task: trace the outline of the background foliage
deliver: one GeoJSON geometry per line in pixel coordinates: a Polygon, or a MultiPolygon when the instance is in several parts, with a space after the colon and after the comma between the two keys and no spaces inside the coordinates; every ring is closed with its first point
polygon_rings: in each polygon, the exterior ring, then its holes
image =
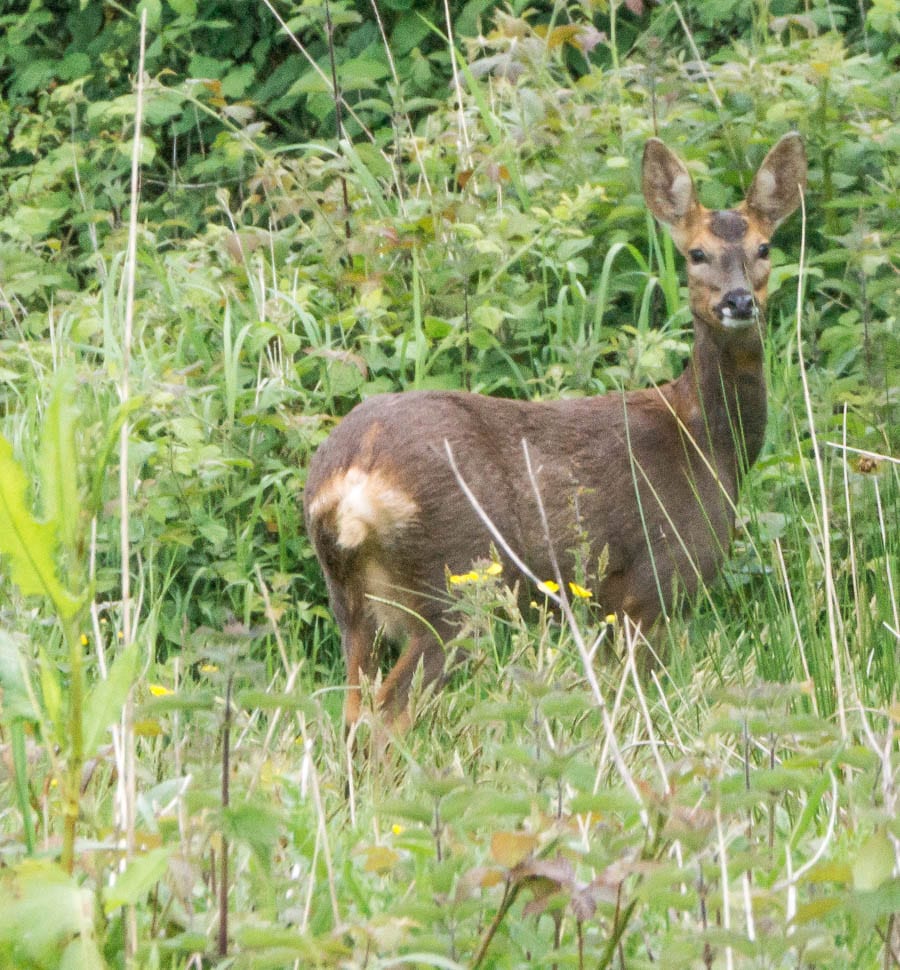
{"type": "Polygon", "coordinates": [[[898,635],[897,171],[897,1],[510,4],[145,2],[13,2],[0,13],[0,664],[4,794],[0,966],[221,965],[538,966],[890,966],[899,963],[896,774],[898,635]],[[600,668],[605,702],[588,694],[573,631],[539,609],[523,620],[500,579],[466,590],[476,660],[441,698],[424,699],[419,728],[382,755],[355,756],[340,737],[340,651],[298,502],[310,452],[361,396],[402,387],[458,387],[518,397],[574,396],[666,380],[678,373],[691,342],[677,259],[644,211],[637,175],[643,141],[658,133],[689,162],[708,206],[737,200],[767,148],[789,127],[803,132],[811,162],[806,226],[795,216],[776,237],[769,323],[771,422],[766,451],[750,479],[729,569],[686,619],[671,623],[666,666],[650,681],[631,676],[627,637],[585,606],[581,633],[611,642],[621,661],[600,668]],[[133,350],[122,343],[139,16],[148,23],[133,350]],[[117,436],[129,421],[130,565],[120,558],[117,436]],[[123,630],[122,568],[136,590],[137,630],[123,630]],[[135,702],[136,770],[119,715],[135,702]],[[233,922],[221,939],[222,887],[233,922]],[[120,401],[122,367],[129,368],[130,398],[120,401]]]}

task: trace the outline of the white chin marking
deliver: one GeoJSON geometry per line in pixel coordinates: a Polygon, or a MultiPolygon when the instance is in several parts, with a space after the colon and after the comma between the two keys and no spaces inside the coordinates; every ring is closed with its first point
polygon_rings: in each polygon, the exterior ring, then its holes
{"type": "Polygon", "coordinates": [[[742,330],[754,325],[757,321],[756,315],[746,318],[734,318],[728,310],[723,310],[721,317],[722,326],[726,329],[731,330],[742,330]]]}

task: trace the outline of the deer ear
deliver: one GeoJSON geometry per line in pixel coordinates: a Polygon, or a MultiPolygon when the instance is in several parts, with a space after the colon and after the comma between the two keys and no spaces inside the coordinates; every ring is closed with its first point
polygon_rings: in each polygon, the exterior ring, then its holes
{"type": "Polygon", "coordinates": [[[642,175],[642,186],[645,200],[652,214],[661,222],[676,229],[684,226],[698,207],[698,202],[690,174],[679,158],[666,147],[662,141],[652,137],[646,143],[643,156],[642,175]]]}
{"type": "Polygon", "coordinates": [[[792,132],[783,136],[767,155],[755,176],[746,197],[745,205],[752,214],[768,223],[773,230],[797,208],[806,185],[807,163],[803,140],[798,133],[792,132]]]}

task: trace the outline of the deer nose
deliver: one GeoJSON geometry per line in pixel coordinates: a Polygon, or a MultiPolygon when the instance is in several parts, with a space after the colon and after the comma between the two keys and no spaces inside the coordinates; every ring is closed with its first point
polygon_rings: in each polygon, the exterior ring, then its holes
{"type": "Polygon", "coordinates": [[[755,303],[752,293],[745,289],[735,289],[726,293],[715,309],[719,317],[743,320],[749,320],[755,315],[755,303]]]}

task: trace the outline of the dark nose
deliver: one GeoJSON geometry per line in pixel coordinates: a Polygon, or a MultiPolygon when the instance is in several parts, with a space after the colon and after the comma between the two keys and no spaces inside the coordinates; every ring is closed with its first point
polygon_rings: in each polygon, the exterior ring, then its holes
{"type": "Polygon", "coordinates": [[[744,320],[752,318],[755,310],[753,295],[746,289],[736,289],[726,293],[716,308],[718,316],[744,320]]]}

